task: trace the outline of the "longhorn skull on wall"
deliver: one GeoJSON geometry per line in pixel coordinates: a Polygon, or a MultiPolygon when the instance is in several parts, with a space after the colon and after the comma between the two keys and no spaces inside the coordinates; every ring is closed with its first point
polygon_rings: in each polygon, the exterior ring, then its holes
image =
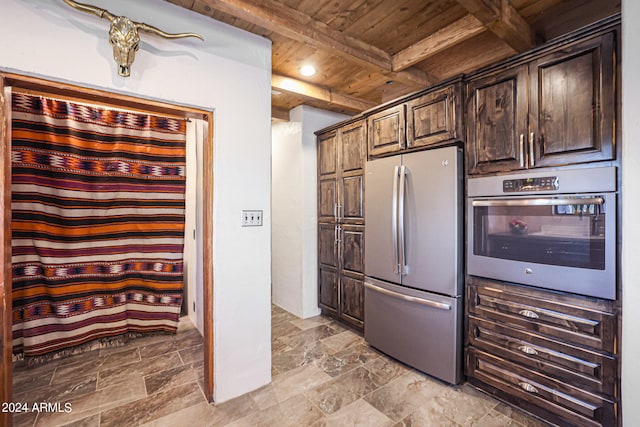
{"type": "Polygon", "coordinates": [[[169,39],[189,37],[195,37],[204,41],[203,37],[194,33],[183,33],[173,34],[167,33],[153,26],[143,23],[139,23],[123,16],[116,16],[104,9],[70,0],[62,0],[68,5],[78,10],[96,15],[101,18],[109,20],[111,24],[109,31],[109,41],[113,48],[113,56],[118,65],[118,75],[126,77],[130,76],[130,67],[134,60],[135,54],[139,47],[140,38],[138,31],[140,30],[156,34],[169,39]]]}

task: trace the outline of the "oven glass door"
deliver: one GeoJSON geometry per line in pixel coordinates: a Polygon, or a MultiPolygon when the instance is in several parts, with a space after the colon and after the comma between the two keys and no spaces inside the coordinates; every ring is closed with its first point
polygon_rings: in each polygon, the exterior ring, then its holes
{"type": "Polygon", "coordinates": [[[475,199],[471,202],[473,219],[473,255],[505,260],[596,270],[605,270],[607,257],[605,243],[608,233],[615,233],[607,227],[613,223],[607,220],[607,210],[606,195],[587,195],[581,196],[525,197],[475,199]]]}

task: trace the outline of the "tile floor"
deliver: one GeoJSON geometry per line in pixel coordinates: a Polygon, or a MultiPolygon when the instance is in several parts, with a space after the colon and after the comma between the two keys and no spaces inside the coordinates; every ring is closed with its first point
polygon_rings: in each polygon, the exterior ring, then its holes
{"type": "Polygon", "coordinates": [[[540,427],[548,425],[492,398],[468,385],[452,387],[428,377],[389,358],[367,346],[362,337],[323,316],[303,320],[275,306],[272,311],[272,383],[256,391],[218,405],[208,404],[202,391],[203,379],[202,337],[185,318],[176,336],[155,336],[133,340],[124,347],[96,350],[34,367],[27,367],[17,363],[14,368],[14,402],[60,402],[62,412],[30,412],[14,416],[14,426],[68,426],[81,427],[139,426],[248,426],[314,426],[413,426],[489,426],[540,427]],[[70,403],[72,411],[64,412],[64,403],[70,403]]]}

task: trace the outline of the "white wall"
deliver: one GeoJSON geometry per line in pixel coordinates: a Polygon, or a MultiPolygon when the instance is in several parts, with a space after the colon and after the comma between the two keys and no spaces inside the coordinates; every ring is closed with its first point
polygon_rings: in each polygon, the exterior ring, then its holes
{"type": "Polygon", "coordinates": [[[345,119],[349,116],[317,109],[309,106],[299,106],[290,111],[290,122],[273,124],[272,132],[272,297],[275,304],[302,318],[314,316],[320,313],[317,304],[317,178],[316,131],[345,119]]]}
{"type": "Polygon", "coordinates": [[[640,276],[638,272],[638,264],[640,260],[640,222],[638,216],[640,209],[640,152],[640,122],[637,117],[640,110],[640,58],[638,46],[640,39],[640,28],[637,24],[640,19],[640,3],[636,0],[622,0],[622,50],[622,183],[622,220],[623,224],[622,263],[623,318],[622,331],[622,399],[623,421],[626,426],[640,426],[640,365],[637,360],[640,353],[640,311],[637,306],[640,299],[640,276]]]}
{"type": "Polygon", "coordinates": [[[118,77],[108,41],[108,22],[91,15],[73,10],[61,1],[41,0],[3,0],[0,9],[0,69],[122,93],[215,110],[214,163],[214,304],[215,400],[223,401],[268,383],[271,378],[270,342],[270,155],[270,94],[271,48],[268,40],[217,22],[161,0],[92,0],[93,4],[107,8],[113,13],[151,24],[169,32],[198,32],[205,37],[204,43],[196,39],[168,40],[149,34],[142,34],[142,42],[129,78],[118,77]],[[240,228],[241,209],[259,209],[264,211],[264,227],[240,228]]]}

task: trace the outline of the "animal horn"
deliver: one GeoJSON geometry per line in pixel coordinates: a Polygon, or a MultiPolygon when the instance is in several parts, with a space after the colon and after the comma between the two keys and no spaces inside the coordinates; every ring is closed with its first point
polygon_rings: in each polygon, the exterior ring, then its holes
{"type": "Polygon", "coordinates": [[[194,37],[204,41],[204,39],[201,35],[194,33],[179,33],[175,34],[167,33],[154,26],[143,23],[136,23],[135,24],[138,30],[141,30],[158,35],[168,39],[173,39],[189,37],[194,37]]]}
{"type": "Polygon", "coordinates": [[[66,4],[80,11],[89,13],[94,14],[99,17],[107,20],[112,21],[117,17],[105,9],[99,8],[95,6],[82,3],[71,0],[63,0],[66,4]]]}

